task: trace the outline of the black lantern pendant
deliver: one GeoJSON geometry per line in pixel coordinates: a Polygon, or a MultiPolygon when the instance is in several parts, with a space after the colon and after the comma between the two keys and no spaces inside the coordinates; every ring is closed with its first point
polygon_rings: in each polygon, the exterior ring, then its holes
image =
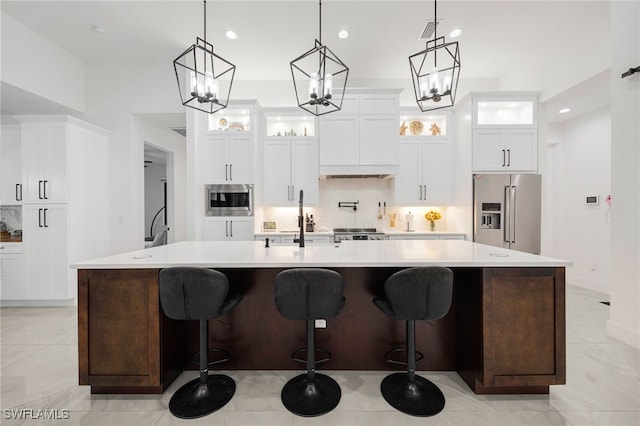
{"type": "Polygon", "coordinates": [[[460,71],[460,56],[458,42],[446,42],[444,37],[437,37],[437,1],[435,1],[434,12],[435,31],[433,39],[426,42],[425,50],[409,56],[409,60],[416,101],[422,112],[454,106],[460,71]]]}
{"type": "Polygon", "coordinates": [[[321,1],[319,1],[319,38],[315,40],[315,47],[293,60],[290,64],[297,101],[299,107],[317,116],[337,111],[341,109],[349,71],[348,67],[326,46],[321,43],[321,1]],[[334,96],[336,87],[340,93],[339,97],[334,96]]]}
{"type": "Polygon", "coordinates": [[[213,45],[206,41],[206,0],[204,0],[204,39],[197,37],[196,43],[191,46],[177,58],[173,61],[182,103],[185,106],[209,113],[213,113],[227,107],[235,72],[235,66],[213,52],[213,45]]]}

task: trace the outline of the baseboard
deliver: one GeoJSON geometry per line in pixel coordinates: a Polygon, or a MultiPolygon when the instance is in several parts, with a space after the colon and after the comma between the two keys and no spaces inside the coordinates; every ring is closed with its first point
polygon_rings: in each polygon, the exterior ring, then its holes
{"type": "Polygon", "coordinates": [[[619,340],[635,348],[640,349],[640,331],[630,329],[621,325],[608,320],[607,323],[607,335],[617,340],[619,340]]]}
{"type": "Polygon", "coordinates": [[[74,299],[62,300],[0,300],[0,307],[73,307],[77,305],[75,297],[74,299]]]}

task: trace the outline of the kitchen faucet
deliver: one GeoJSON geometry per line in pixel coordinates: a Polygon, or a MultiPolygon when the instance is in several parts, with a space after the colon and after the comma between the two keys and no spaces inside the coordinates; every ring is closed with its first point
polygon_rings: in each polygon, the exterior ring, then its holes
{"type": "Polygon", "coordinates": [[[300,189],[299,200],[299,208],[298,225],[300,229],[300,235],[298,239],[294,238],[293,242],[298,243],[301,248],[305,247],[304,238],[304,233],[305,225],[303,211],[303,191],[304,190],[300,189]]]}

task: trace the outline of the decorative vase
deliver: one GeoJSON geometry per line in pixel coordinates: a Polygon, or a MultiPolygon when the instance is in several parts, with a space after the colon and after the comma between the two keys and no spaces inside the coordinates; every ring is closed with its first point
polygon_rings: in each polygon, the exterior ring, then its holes
{"type": "Polygon", "coordinates": [[[435,231],[435,221],[431,220],[430,223],[430,231],[433,232],[435,231]]]}

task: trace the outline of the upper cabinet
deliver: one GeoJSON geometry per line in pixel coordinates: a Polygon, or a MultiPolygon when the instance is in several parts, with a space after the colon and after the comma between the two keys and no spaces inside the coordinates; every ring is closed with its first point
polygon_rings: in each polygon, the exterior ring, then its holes
{"type": "Polygon", "coordinates": [[[427,206],[444,205],[452,202],[453,178],[453,168],[452,164],[453,140],[452,132],[447,133],[447,123],[453,122],[451,113],[442,111],[435,114],[416,114],[414,110],[412,113],[402,113],[400,117],[399,172],[394,178],[395,205],[427,206]]]}
{"type": "Polygon", "coordinates": [[[316,135],[316,118],[299,109],[283,108],[264,109],[265,121],[265,131],[262,145],[263,155],[263,177],[262,181],[263,203],[269,206],[288,206],[299,203],[299,191],[304,190],[304,205],[315,205],[319,203],[318,143],[316,135]]]}
{"type": "Polygon", "coordinates": [[[18,205],[22,204],[23,194],[23,190],[21,170],[21,148],[20,131],[19,126],[8,126],[2,126],[2,138],[0,138],[0,204],[5,205],[18,205]]]}
{"type": "Polygon", "coordinates": [[[473,131],[472,135],[473,147],[473,172],[537,173],[538,144],[537,121],[537,96],[529,94],[479,94],[473,96],[473,131]]]}
{"type": "Polygon", "coordinates": [[[356,90],[345,93],[342,110],[319,117],[319,161],[321,174],[347,174],[396,173],[398,165],[398,134],[399,90],[394,89],[361,91],[356,90]]]}

